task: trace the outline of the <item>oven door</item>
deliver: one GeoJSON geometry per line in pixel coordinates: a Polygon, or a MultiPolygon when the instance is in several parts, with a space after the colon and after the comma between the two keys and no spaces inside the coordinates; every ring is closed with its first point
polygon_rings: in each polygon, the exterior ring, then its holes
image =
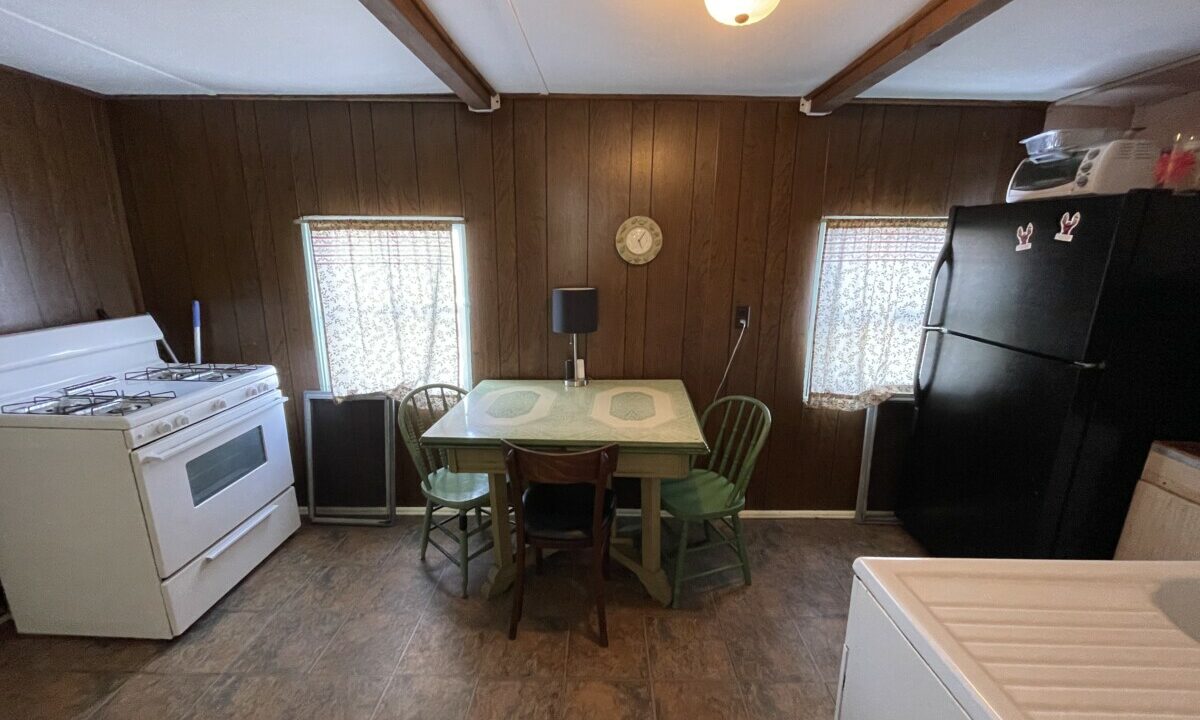
{"type": "Polygon", "coordinates": [[[294,482],[283,408],[286,399],[276,390],[133,452],[132,459],[159,573],[163,579],[171,575],[256,512],[294,482]]]}

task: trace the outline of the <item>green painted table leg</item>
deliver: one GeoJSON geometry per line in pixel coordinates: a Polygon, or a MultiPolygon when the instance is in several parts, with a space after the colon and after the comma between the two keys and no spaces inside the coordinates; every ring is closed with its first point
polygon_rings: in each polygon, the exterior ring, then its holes
{"type": "Polygon", "coordinates": [[[513,557],[508,515],[508,491],[505,473],[489,473],[490,504],[492,517],[490,530],[492,534],[494,562],[482,587],[482,597],[493,598],[505,592],[512,584],[515,578],[516,568],[513,557]]]}

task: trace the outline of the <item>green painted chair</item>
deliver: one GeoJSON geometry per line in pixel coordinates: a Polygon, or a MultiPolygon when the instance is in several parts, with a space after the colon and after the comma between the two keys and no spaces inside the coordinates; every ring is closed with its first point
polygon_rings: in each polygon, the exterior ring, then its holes
{"type": "Polygon", "coordinates": [[[469,552],[470,538],[490,530],[492,518],[483,519],[489,504],[489,477],[482,473],[457,473],[449,471],[445,452],[421,446],[420,437],[467,394],[465,390],[449,384],[429,384],[415,389],[402,398],[397,411],[397,419],[403,439],[421,479],[421,491],[427,500],[422,530],[420,556],[424,562],[428,545],[432,545],[461,570],[461,595],[467,598],[469,561],[493,547],[490,539],[473,552],[469,552]],[[457,543],[456,551],[447,550],[430,535],[435,528],[457,543]],[[433,513],[442,508],[456,510],[457,514],[438,521],[433,513]],[[468,512],[475,510],[476,526],[468,530],[468,512]]]}
{"type": "Polygon", "coordinates": [[[754,398],[743,396],[727,396],[712,403],[701,416],[701,427],[708,431],[710,420],[720,423],[708,456],[694,463],[686,478],[661,483],[661,506],[680,523],[673,577],[673,607],[679,607],[683,582],[740,567],[746,585],[752,583],[739,513],[744,509],[746,489],[771,426],[771,414],[766,405],[754,398]],[[710,569],[690,575],[686,574],[685,559],[689,553],[729,546],[736,551],[738,563],[710,569]],[[704,528],[705,542],[688,547],[688,531],[697,524],[704,528]],[[717,526],[719,520],[726,530],[717,526]]]}

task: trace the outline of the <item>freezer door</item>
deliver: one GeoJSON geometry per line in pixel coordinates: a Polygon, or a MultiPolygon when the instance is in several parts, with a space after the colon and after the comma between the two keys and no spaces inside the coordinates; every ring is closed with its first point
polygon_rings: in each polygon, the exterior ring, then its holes
{"type": "Polygon", "coordinates": [[[935,279],[928,322],[961,334],[1049,356],[1074,360],[1102,360],[1104,340],[1094,322],[1104,282],[1119,282],[1119,270],[1125,266],[1136,238],[1126,221],[1118,234],[1118,221],[1130,217],[1122,209],[1137,202],[1137,196],[1110,196],[1068,200],[1052,200],[956,209],[950,230],[948,258],[935,279]]]}
{"type": "Polygon", "coordinates": [[[1082,430],[1082,411],[1098,370],[1088,371],[1066,362],[1047,359],[948,334],[930,333],[921,360],[921,377],[910,462],[897,513],[907,529],[935,555],[978,557],[1046,557],[1051,553],[1065,486],[1082,430]]]}

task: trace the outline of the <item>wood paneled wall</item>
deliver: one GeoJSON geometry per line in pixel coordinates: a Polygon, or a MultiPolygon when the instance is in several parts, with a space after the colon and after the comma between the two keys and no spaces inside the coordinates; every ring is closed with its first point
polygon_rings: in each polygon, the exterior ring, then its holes
{"type": "Polygon", "coordinates": [[[141,297],[115,167],[106,108],[104,102],[63,86],[0,68],[0,334],[95,319],[100,308],[115,317],[133,314],[141,308],[141,297]]]}
{"type": "MultiPolygon", "coordinates": [[[[736,305],[752,306],[751,325],[730,375],[728,391],[760,396],[774,410],[775,428],[749,497],[752,508],[852,508],[862,441],[863,415],[806,409],[801,398],[819,219],[826,214],[943,214],[950,205],[999,200],[1021,150],[1016,140],[1041,129],[1043,112],[1030,107],[851,105],[826,118],[804,118],[793,103],[648,99],[515,99],[494,114],[474,114],[457,104],[206,100],[122,101],[111,103],[118,160],[146,302],[178,349],[188,347],[188,300],[199,297],[207,306],[206,351],[213,360],[269,362],[279,366],[286,392],[294,398],[317,383],[301,244],[295,218],[307,214],[461,215],[466,218],[475,377],[556,377],[569,350],[567,339],[549,332],[548,289],[566,285],[596,285],[601,293],[600,329],[586,340],[590,371],[597,377],[683,377],[698,408],[710,401],[735,338],[731,319],[736,305]],[[619,223],[633,214],[649,214],[661,225],[666,240],[660,256],[647,266],[629,267],[616,255],[612,241],[619,223]]],[[[420,504],[414,480],[407,479],[398,493],[401,504],[420,504]]],[[[291,418],[294,439],[301,405],[295,401],[291,418]]]]}

